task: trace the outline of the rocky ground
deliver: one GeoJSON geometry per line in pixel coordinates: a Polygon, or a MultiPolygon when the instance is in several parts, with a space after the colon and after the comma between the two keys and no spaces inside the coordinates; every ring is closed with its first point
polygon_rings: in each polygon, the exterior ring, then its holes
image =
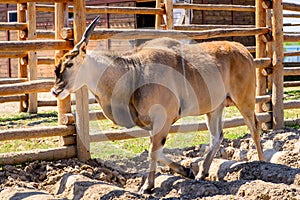
{"type": "MultiPolygon", "coordinates": [[[[84,163],[74,159],[63,160],[52,162],[38,161],[19,166],[4,166],[0,172],[0,199],[18,200],[23,199],[101,199],[214,199],[219,200],[226,199],[300,199],[300,134],[298,130],[287,129],[282,131],[263,133],[262,142],[265,152],[265,157],[268,162],[262,162],[256,161],[256,153],[254,144],[249,135],[237,140],[224,140],[221,147],[214,160],[207,180],[198,182],[184,178],[174,173],[164,166],[160,166],[157,175],[155,188],[151,194],[141,195],[138,192],[148,171],[147,151],[138,156],[130,159],[115,158],[110,160],[93,159],[84,163]]],[[[197,174],[197,162],[201,162],[207,145],[202,145],[183,149],[166,149],[165,153],[174,160],[192,168],[197,174]]]]}

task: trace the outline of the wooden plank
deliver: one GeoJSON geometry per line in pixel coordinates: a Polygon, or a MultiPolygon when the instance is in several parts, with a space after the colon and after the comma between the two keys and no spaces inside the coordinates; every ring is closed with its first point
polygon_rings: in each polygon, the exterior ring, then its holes
{"type": "Polygon", "coordinates": [[[299,42],[300,40],[300,34],[284,34],[284,42],[299,42]]]}
{"type": "Polygon", "coordinates": [[[284,101],[284,109],[299,109],[300,107],[300,100],[290,100],[288,101],[284,101]]]}
{"type": "MultiPolygon", "coordinates": [[[[77,143],[77,151],[78,159],[82,161],[87,160],[91,158],[90,151],[90,140],[89,129],[88,96],[88,91],[86,87],[82,87],[82,88],[78,90],[75,94],[76,98],[76,113],[77,119],[76,117],[77,143]]],[[[76,44],[80,41],[83,34],[86,28],[86,21],[85,0],[73,0],[74,10],[74,43],[76,44]]]]}
{"type": "Polygon", "coordinates": [[[293,3],[283,2],[283,9],[285,10],[296,11],[300,12],[300,4],[293,3]]]}
{"type": "Polygon", "coordinates": [[[28,55],[27,53],[23,52],[0,52],[0,58],[20,58],[27,57],[28,55]]]}
{"type": "Polygon", "coordinates": [[[0,41],[1,51],[6,52],[10,52],[14,51],[19,52],[23,52],[25,48],[28,51],[33,51],[37,50],[41,51],[52,50],[69,50],[73,48],[73,43],[72,41],[58,40],[37,40],[31,41],[27,40],[29,41],[0,41]]]}
{"type": "Polygon", "coordinates": [[[49,92],[52,87],[53,87],[54,81],[52,80],[38,80],[34,81],[30,81],[22,83],[0,85],[0,96],[4,96],[22,94],[26,93],[39,92],[49,92]]]}
{"type": "Polygon", "coordinates": [[[174,25],[174,30],[207,30],[219,28],[255,28],[255,26],[253,25],[224,25],[212,24],[208,25],[204,24],[190,24],[186,25],[174,25]]]}
{"type": "Polygon", "coordinates": [[[75,128],[74,126],[70,126],[60,125],[61,126],[57,126],[49,127],[50,126],[44,127],[39,127],[27,128],[15,129],[1,130],[0,133],[0,141],[13,140],[27,139],[36,138],[49,137],[60,136],[64,136],[71,135],[75,134],[75,128]]]}
{"type": "Polygon", "coordinates": [[[0,103],[13,102],[26,101],[28,99],[26,95],[18,95],[14,96],[4,96],[0,97],[0,103]]]}
{"type": "Polygon", "coordinates": [[[74,158],[76,155],[76,147],[73,145],[69,145],[71,146],[66,146],[57,148],[53,148],[45,150],[35,150],[18,152],[14,152],[10,153],[0,154],[0,165],[15,165],[24,163],[28,162],[32,162],[37,160],[52,161],[63,159],[74,158]]]}
{"type": "MultiPolygon", "coordinates": [[[[125,129],[127,130],[109,131],[103,131],[99,133],[93,134],[91,136],[91,142],[109,141],[118,140],[123,140],[127,139],[143,137],[147,137],[149,136],[149,132],[145,130],[141,129],[125,129]]],[[[207,130],[206,121],[202,121],[198,123],[187,123],[183,124],[173,125],[172,126],[169,132],[170,133],[181,133],[197,131],[202,131],[207,130]]],[[[231,128],[240,126],[245,125],[244,121],[242,117],[236,117],[238,118],[225,119],[224,122],[224,128],[231,128]]],[[[261,113],[257,115],[258,118],[261,123],[265,123],[271,121],[272,119],[271,115],[268,113],[261,113]]]]}
{"type": "Polygon", "coordinates": [[[192,4],[180,3],[176,3],[173,5],[174,9],[183,9],[202,10],[212,10],[217,11],[215,10],[224,11],[231,11],[250,12],[255,12],[255,6],[236,5],[220,4],[192,4]]]}
{"type": "MultiPolygon", "coordinates": [[[[17,11],[18,23],[26,23],[26,10],[24,9],[22,9],[28,5],[25,2],[24,4],[18,3],[17,6],[17,11]]],[[[18,78],[28,78],[27,65],[28,64],[23,63],[23,59],[21,56],[18,60],[18,78]]],[[[28,108],[23,105],[28,105],[28,101],[25,102],[21,101],[20,104],[20,112],[26,112],[28,108]]],[[[23,37],[23,31],[18,31],[18,41],[26,40],[27,39],[23,37]]],[[[18,51],[14,50],[11,50],[11,52],[16,52],[16,55],[18,51]]],[[[25,47],[23,46],[24,47],[20,47],[17,49],[21,49],[25,47]]],[[[23,50],[24,51],[19,51],[21,52],[25,51],[23,50]]],[[[27,53],[26,57],[28,55],[27,53]]],[[[1,40],[0,42],[1,43],[1,40]]],[[[2,51],[2,48],[1,49],[2,51]]]]}
{"type": "Polygon", "coordinates": [[[25,30],[27,28],[27,24],[25,23],[9,22],[0,22],[0,28],[1,32],[3,30],[25,30]]]}
{"type": "MultiPolygon", "coordinates": [[[[160,29],[163,21],[163,15],[156,14],[158,15],[155,16],[155,29],[160,29]]],[[[162,8],[162,0],[156,0],[156,6],[154,7],[158,8],[162,8]]]]}
{"type": "Polygon", "coordinates": [[[300,75],[300,67],[287,67],[285,68],[284,68],[283,72],[284,76],[299,75],[300,75]]]}
{"type": "Polygon", "coordinates": [[[300,85],[300,81],[286,81],[288,82],[284,82],[284,87],[299,87],[300,85]]]}
{"type": "MultiPolygon", "coordinates": [[[[28,20],[28,40],[36,40],[37,36],[36,33],[36,20],[37,16],[36,15],[35,2],[29,2],[28,4],[27,2],[28,20]]],[[[28,67],[29,71],[28,78],[29,82],[37,79],[37,52],[35,51],[30,51],[28,54],[28,67]]],[[[37,101],[37,93],[31,93],[29,94],[28,103],[28,112],[31,113],[37,113],[38,108],[37,101]]]]}
{"type": "Polygon", "coordinates": [[[44,30],[38,30],[36,31],[37,33],[37,38],[39,39],[43,39],[41,38],[46,39],[55,39],[55,33],[54,31],[44,30]]]}
{"type": "MultiPolygon", "coordinates": [[[[32,2],[37,2],[37,0],[7,0],[3,1],[0,1],[0,4],[15,4],[19,3],[19,4],[23,3],[32,2]]],[[[38,0],[38,2],[43,3],[57,3],[68,2],[72,2],[72,0],[38,0]]]]}
{"type": "MultiPolygon", "coordinates": [[[[266,95],[267,83],[267,77],[263,75],[262,70],[263,72],[263,68],[257,68],[256,71],[256,96],[266,95]]],[[[255,11],[256,17],[255,16],[256,21],[256,27],[266,27],[266,10],[262,7],[263,0],[257,0],[255,1],[256,13],[255,11]]],[[[263,40],[263,35],[256,35],[256,58],[262,58],[266,57],[266,44],[263,40]]],[[[256,104],[255,108],[257,113],[263,112],[262,105],[263,104],[256,104]]]]}
{"type": "Polygon", "coordinates": [[[293,52],[284,52],[284,55],[285,57],[290,56],[300,56],[300,51],[295,51],[293,52]]]}
{"type": "Polygon", "coordinates": [[[273,0],[273,11],[272,22],[273,26],[272,28],[272,32],[274,40],[273,65],[273,73],[272,96],[273,119],[273,129],[276,130],[282,129],[284,127],[283,94],[283,67],[284,53],[283,42],[284,44],[283,35],[283,14],[282,12],[283,8],[282,4],[282,0],[273,0]]]}
{"type": "Polygon", "coordinates": [[[173,30],[174,28],[174,22],[173,7],[173,1],[171,0],[166,0],[163,2],[165,2],[166,18],[166,29],[169,30],[173,30]]]}
{"type": "Polygon", "coordinates": [[[169,37],[177,39],[183,39],[184,37],[188,38],[199,39],[206,39],[222,37],[237,36],[251,36],[259,34],[265,34],[269,32],[268,28],[235,28],[231,29],[220,29],[201,31],[187,31],[165,30],[139,29],[138,30],[134,29],[129,29],[125,30],[119,29],[99,29],[95,30],[91,37],[93,39],[126,39],[124,40],[133,39],[151,39],[161,37],[169,37]]]}
{"type": "Polygon", "coordinates": [[[37,64],[40,65],[55,65],[55,59],[52,57],[38,57],[37,64]]]}
{"type": "Polygon", "coordinates": [[[256,68],[260,68],[261,69],[265,68],[270,67],[272,66],[272,62],[271,58],[255,58],[254,60],[254,64],[256,68]]]}
{"type": "MultiPolygon", "coordinates": [[[[90,14],[137,14],[157,15],[163,15],[164,13],[164,9],[160,8],[137,7],[128,7],[108,6],[86,6],[86,12],[90,14]]],[[[37,6],[37,10],[41,12],[54,12],[54,6],[50,5],[44,5],[38,4],[37,6]]],[[[69,6],[69,12],[73,13],[74,8],[73,6],[69,6]]]]}
{"type": "Polygon", "coordinates": [[[28,79],[26,78],[0,78],[0,85],[5,84],[9,84],[20,83],[28,81],[28,79]]]}
{"type": "MultiPolygon", "coordinates": [[[[55,39],[57,40],[62,39],[61,34],[60,34],[62,29],[67,26],[68,26],[68,5],[65,3],[55,3],[55,39]]],[[[60,125],[62,124],[61,120],[61,116],[67,113],[71,112],[71,99],[70,94],[68,97],[63,100],[57,100],[58,112],[58,124],[60,125]]],[[[60,58],[64,55],[65,51],[56,51],[55,54],[55,65],[58,65],[60,58]]]]}

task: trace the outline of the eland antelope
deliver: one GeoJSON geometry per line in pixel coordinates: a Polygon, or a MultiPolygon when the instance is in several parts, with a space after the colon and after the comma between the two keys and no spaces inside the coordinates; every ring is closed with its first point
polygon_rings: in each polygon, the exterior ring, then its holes
{"type": "Polygon", "coordinates": [[[197,44],[187,44],[174,39],[166,38],[161,38],[148,41],[131,54],[118,55],[108,52],[87,52],[86,48],[90,37],[97,23],[99,17],[97,17],[86,30],[81,41],[69,52],[63,56],[55,70],[56,80],[51,92],[59,99],[63,99],[84,85],[95,95],[106,116],[116,124],[127,127],[132,127],[136,125],[144,129],[150,130],[151,143],[149,152],[150,162],[149,173],[145,182],[139,192],[148,192],[153,189],[157,162],[164,163],[176,172],[186,177],[198,180],[207,178],[209,168],[223,138],[223,129],[222,115],[224,107],[233,104],[237,107],[250,131],[256,146],[259,160],[264,160],[260,142],[259,125],[254,111],[256,79],[253,57],[243,45],[235,42],[224,41],[208,42],[197,44]],[[206,113],[207,119],[207,125],[210,135],[210,145],[204,160],[200,165],[198,174],[195,176],[192,170],[172,161],[163,154],[163,148],[171,125],[180,118],[186,116],[198,116],[206,113]]]}

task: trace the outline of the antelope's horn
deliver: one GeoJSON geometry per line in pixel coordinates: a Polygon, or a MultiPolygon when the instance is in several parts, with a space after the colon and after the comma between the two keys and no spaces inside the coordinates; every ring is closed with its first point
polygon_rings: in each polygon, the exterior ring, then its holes
{"type": "Polygon", "coordinates": [[[82,37],[81,41],[77,44],[75,45],[74,49],[78,50],[83,43],[86,42],[84,43],[88,44],[90,38],[92,34],[92,33],[97,25],[98,21],[100,17],[101,16],[97,16],[86,29],[82,37]]]}

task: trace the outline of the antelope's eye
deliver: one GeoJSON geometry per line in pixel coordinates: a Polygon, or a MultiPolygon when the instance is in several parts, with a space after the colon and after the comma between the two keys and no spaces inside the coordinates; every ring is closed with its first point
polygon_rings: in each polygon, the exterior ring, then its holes
{"type": "Polygon", "coordinates": [[[71,62],[67,63],[65,66],[68,68],[71,68],[73,65],[73,63],[69,63],[71,62]]]}

